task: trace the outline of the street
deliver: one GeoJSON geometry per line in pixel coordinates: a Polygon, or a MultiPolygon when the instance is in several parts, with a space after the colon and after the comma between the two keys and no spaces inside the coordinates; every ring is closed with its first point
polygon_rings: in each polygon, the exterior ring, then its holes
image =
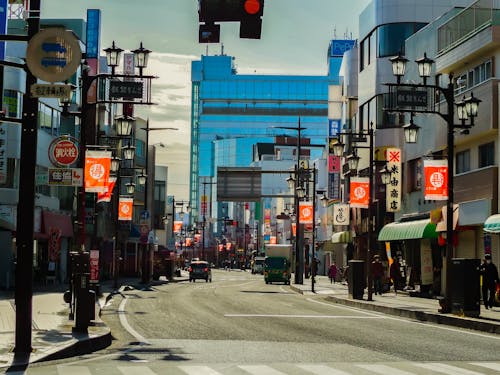
{"type": "Polygon", "coordinates": [[[500,370],[500,336],[439,325],[428,324],[333,304],[320,295],[300,295],[284,285],[265,285],[262,275],[253,275],[249,272],[213,270],[213,283],[198,280],[195,284],[186,281],[156,285],[147,290],[126,290],[120,295],[115,295],[103,312],[102,318],[110,328],[115,339],[111,348],[82,357],[29,366],[28,374],[290,374],[498,374],[500,370]]]}

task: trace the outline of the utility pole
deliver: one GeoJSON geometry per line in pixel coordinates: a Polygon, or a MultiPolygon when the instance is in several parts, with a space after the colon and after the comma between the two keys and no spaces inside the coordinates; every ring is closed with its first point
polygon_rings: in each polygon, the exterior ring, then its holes
{"type": "MultiPolygon", "coordinates": [[[[37,147],[37,129],[38,99],[30,96],[31,85],[35,84],[38,79],[26,68],[26,89],[23,98],[21,146],[20,171],[18,209],[16,241],[17,252],[15,302],[16,310],[15,355],[29,355],[32,350],[32,297],[33,287],[32,283],[33,273],[33,256],[35,193],[35,178],[37,147]]],[[[28,30],[28,42],[39,31],[40,23],[40,0],[31,0],[27,18],[28,30]]]]}

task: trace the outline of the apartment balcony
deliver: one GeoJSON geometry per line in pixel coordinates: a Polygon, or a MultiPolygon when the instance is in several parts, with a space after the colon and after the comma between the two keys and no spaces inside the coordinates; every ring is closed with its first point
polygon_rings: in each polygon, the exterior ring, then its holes
{"type": "Polygon", "coordinates": [[[455,202],[458,203],[484,199],[487,200],[491,200],[491,207],[496,209],[498,201],[498,166],[490,166],[484,168],[478,169],[462,174],[456,175],[454,179],[454,184],[455,202]]]}

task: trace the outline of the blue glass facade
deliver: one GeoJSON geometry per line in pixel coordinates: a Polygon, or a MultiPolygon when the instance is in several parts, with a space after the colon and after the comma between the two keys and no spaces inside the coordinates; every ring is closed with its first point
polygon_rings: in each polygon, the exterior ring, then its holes
{"type": "Polygon", "coordinates": [[[252,160],[252,146],[258,142],[272,142],[276,135],[286,134],[290,136],[297,136],[297,131],[277,129],[278,126],[297,127],[299,116],[301,120],[301,127],[307,128],[302,133],[303,137],[311,138],[311,144],[325,144],[328,136],[328,86],[339,83],[338,74],[342,56],[338,56],[330,45],[328,56],[328,75],[308,76],[254,75],[238,75],[234,66],[234,57],[224,55],[214,56],[202,56],[200,61],[192,62],[192,124],[190,200],[196,217],[199,205],[199,177],[216,176],[217,166],[234,167],[247,167],[252,160]]]}

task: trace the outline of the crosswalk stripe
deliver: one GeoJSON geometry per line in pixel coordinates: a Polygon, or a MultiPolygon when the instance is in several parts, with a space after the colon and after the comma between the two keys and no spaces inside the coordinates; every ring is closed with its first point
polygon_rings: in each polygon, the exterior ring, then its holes
{"type": "Polygon", "coordinates": [[[128,367],[119,366],[118,369],[123,375],[156,375],[156,373],[152,371],[149,367],[143,366],[126,366],[128,367]]]}
{"type": "Polygon", "coordinates": [[[297,365],[297,366],[306,371],[317,375],[350,375],[350,374],[344,371],[331,368],[331,367],[324,365],[297,365]]]}
{"type": "Polygon", "coordinates": [[[91,375],[91,373],[87,366],[69,366],[59,365],[58,364],[57,369],[58,374],[63,375],[69,375],[67,374],[76,375],[91,375]]]}
{"type": "Polygon", "coordinates": [[[414,366],[416,366],[427,369],[437,372],[446,374],[451,375],[483,375],[482,373],[460,368],[458,367],[440,363],[413,363],[414,366]]]}
{"type": "Polygon", "coordinates": [[[268,366],[264,365],[240,365],[239,368],[251,374],[258,375],[287,375],[284,373],[276,370],[268,366]]]}
{"type": "Polygon", "coordinates": [[[192,375],[221,375],[220,373],[214,370],[207,366],[179,366],[179,370],[180,369],[187,374],[192,375]]]}
{"type": "Polygon", "coordinates": [[[500,362],[471,362],[469,363],[475,366],[478,366],[493,370],[498,371],[500,372],[500,362]]]}
{"type": "Polygon", "coordinates": [[[367,370],[371,372],[384,375],[388,374],[395,375],[415,375],[417,374],[397,369],[396,368],[384,365],[356,365],[354,366],[359,367],[367,370]]]}

